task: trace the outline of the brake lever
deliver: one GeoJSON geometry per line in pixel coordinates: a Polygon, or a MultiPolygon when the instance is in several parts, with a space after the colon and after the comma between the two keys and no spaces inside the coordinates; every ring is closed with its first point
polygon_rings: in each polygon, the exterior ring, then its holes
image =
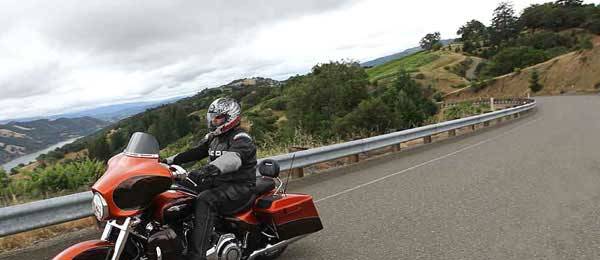
{"type": "Polygon", "coordinates": [[[195,182],[188,177],[186,177],[186,180],[190,182],[196,187],[198,186],[195,182]]]}

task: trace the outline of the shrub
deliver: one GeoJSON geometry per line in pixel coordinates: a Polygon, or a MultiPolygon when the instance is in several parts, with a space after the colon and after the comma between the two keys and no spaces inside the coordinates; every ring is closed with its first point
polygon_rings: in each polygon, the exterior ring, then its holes
{"type": "Polygon", "coordinates": [[[521,68],[514,68],[513,71],[516,75],[520,74],[521,72],[521,68]]]}
{"type": "Polygon", "coordinates": [[[505,74],[512,72],[514,68],[520,68],[525,67],[545,61],[547,59],[546,55],[544,51],[535,49],[530,47],[512,47],[503,49],[497,54],[493,57],[491,62],[490,62],[489,66],[486,66],[486,75],[497,76],[505,74]]]}
{"type": "Polygon", "coordinates": [[[444,99],[443,98],[444,93],[442,92],[435,92],[432,97],[436,102],[440,102],[444,99]]]}
{"type": "Polygon", "coordinates": [[[529,89],[530,87],[531,91],[536,92],[540,91],[543,87],[539,82],[539,75],[537,71],[535,70],[534,70],[531,75],[529,89]]]}
{"type": "Polygon", "coordinates": [[[423,73],[419,73],[415,75],[415,78],[421,80],[425,79],[425,75],[423,73]]]}
{"type": "Polygon", "coordinates": [[[273,110],[279,110],[277,111],[285,110],[286,108],[286,101],[284,97],[275,97],[263,103],[263,108],[269,108],[273,110]]]}
{"type": "Polygon", "coordinates": [[[335,120],[346,115],[356,108],[361,101],[367,98],[367,85],[369,84],[368,77],[364,69],[357,62],[351,62],[343,61],[317,65],[312,68],[312,72],[304,76],[300,76],[292,81],[287,83],[286,90],[286,94],[289,122],[292,129],[300,128],[306,131],[310,135],[317,136],[326,140],[336,134],[332,129],[332,125],[335,120]]]}

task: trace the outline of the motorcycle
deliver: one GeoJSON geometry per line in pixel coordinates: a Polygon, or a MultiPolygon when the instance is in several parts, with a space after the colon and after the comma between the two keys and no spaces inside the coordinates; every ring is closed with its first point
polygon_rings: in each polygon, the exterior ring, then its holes
{"type": "MultiPolygon", "coordinates": [[[[59,260],[69,259],[78,260],[115,259],[134,260],[159,260],[182,259],[188,253],[194,223],[193,218],[193,203],[198,193],[190,181],[178,181],[175,177],[175,169],[183,170],[180,166],[162,164],[159,160],[159,146],[157,141],[152,135],[140,132],[133,134],[125,150],[109,160],[106,172],[92,187],[93,197],[93,212],[98,221],[106,223],[100,239],[82,242],[72,246],[58,254],[54,259],[59,260]]],[[[211,247],[206,253],[208,259],[231,260],[276,259],[285,251],[288,245],[323,228],[318,212],[310,195],[286,193],[282,188],[284,184],[279,177],[279,166],[275,160],[264,160],[257,166],[260,174],[256,180],[255,196],[245,206],[235,209],[226,209],[218,216],[211,238],[211,247]]]]}

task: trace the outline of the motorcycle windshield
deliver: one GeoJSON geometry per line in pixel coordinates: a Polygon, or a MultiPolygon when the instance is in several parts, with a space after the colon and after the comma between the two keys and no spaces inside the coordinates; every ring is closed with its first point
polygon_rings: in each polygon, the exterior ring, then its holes
{"type": "Polygon", "coordinates": [[[158,142],[155,137],[149,134],[141,132],[137,132],[132,135],[126,148],[124,151],[124,154],[130,156],[146,158],[158,158],[159,154],[159,146],[158,142]]]}

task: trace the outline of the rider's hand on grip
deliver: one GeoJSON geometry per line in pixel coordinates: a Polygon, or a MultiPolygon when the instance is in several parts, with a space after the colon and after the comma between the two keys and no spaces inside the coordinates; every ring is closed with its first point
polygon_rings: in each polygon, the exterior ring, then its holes
{"type": "Polygon", "coordinates": [[[171,171],[174,178],[178,180],[186,180],[188,174],[186,170],[180,166],[176,165],[171,165],[169,168],[171,171]]]}

